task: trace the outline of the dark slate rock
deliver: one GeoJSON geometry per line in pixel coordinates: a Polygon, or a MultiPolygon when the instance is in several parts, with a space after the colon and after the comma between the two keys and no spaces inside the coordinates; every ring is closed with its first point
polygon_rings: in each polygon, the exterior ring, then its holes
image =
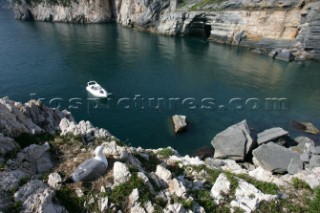
{"type": "Polygon", "coordinates": [[[253,150],[254,162],[257,166],[261,166],[265,169],[272,172],[277,173],[283,173],[287,172],[288,167],[292,158],[300,159],[300,155],[297,153],[277,144],[270,142],[271,143],[264,144],[258,147],[257,149],[253,150]]]}
{"type": "Polygon", "coordinates": [[[309,152],[305,152],[300,155],[300,160],[304,162],[309,162],[310,158],[310,153],[309,152]]]}
{"type": "Polygon", "coordinates": [[[211,143],[215,150],[214,157],[215,158],[222,159],[226,158],[235,160],[239,160],[243,161],[244,160],[246,155],[251,149],[253,145],[253,141],[250,135],[250,131],[246,122],[246,120],[245,120],[241,122],[232,126],[231,126],[222,132],[216,135],[211,142],[211,143]]]}
{"type": "Polygon", "coordinates": [[[258,134],[257,137],[257,141],[259,145],[273,140],[279,138],[288,134],[288,132],[279,127],[275,127],[277,128],[272,128],[264,131],[258,134]]]}
{"type": "Polygon", "coordinates": [[[289,174],[293,174],[292,175],[297,173],[303,170],[303,162],[299,159],[301,158],[292,158],[288,166],[287,170],[289,174]]]}
{"type": "Polygon", "coordinates": [[[310,152],[314,155],[320,155],[320,147],[319,146],[317,147],[313,146],[310,148],[310,152]]]}
{"type": "Polygon", "coordinates": [[[285,61],[290,62],[294,60],[294,57],[290,50],[284,49],[280,52],[279,52],[277,56],[276,55],[276,59],[282,60],[285,61]]]}
{"type": "Polygon", "coordinates": [[[320,167],[320,155],[313,155],[310,159],[309,166],[312,168],[316,167],[320,167]]]}
{"type": "Polygon", "coordinates": [[[296,151],[300,153],[306,152],[310,152],[312,147],[315,147],[315,145],[314,141],[307,137],[298,137],[294,139],[298,144],[295,148],[295,152],[296,151]]]}

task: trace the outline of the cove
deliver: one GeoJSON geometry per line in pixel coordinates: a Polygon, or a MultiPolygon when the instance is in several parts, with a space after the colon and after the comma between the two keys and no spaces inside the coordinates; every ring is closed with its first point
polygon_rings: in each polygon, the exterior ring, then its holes
{"type": "MultiPolygon", "coordinates": [[[[289,131],[293,137],[304,134],[292,128],[291,121],[309,121],[320,127],[319,117],[320,113],[319,63],[311,61],[287,63],[273,60],[265,56],[257,55],[246,49],[216,44],[199,37],[167,37],[128,29],[115,24],[74,25],[70,24],[21,22],[14,20],[12,12],[1,10],[0,15],[0,97],[8,96],[12,99],[24,102],[32,98],[43,98],[46,105],[60,104],[62,109],[71,105],[70,109],[77,121],[89,120],[96,126],[108,129],[112,134],[131,145],[152,148],[171,146],[182,154],[190,154],[199,147],[210,144],[211,140],[218,132],[246,118],[254,134],[267,128],[279,126],[289,131]],[[112,94],[111,100],[96,102],[90,100],[85,88],[88,80],[96,80],[112,94]],[[190,122],[190,128],[184,134],[174,135],[170,116],[175,114],[186,114],[190,122]],[[285,101],[283,108],[270,108],[269,98],[280,98],[285,101]],[[146,104],[141,109],[141,98],[145,98],[146,104]],[[258,103],[258,108],[253,107],[258,103]]],[[[309,136],[317,141],[317,136],[309,136]]]]}

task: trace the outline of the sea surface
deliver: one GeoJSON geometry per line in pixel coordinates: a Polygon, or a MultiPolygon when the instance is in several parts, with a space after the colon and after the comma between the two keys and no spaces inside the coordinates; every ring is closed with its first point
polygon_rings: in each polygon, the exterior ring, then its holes
{"type": "MultiPolygon", "coordinates": [[[[246,118],[253,134],[268,128],[280,126],[289,131],[292,137],[306,134],[293,128],[292,121],[306,121],[320,127],[320,63],[311,61],[286,63],[282,61],[273,61],[270,57],[254,54],[248,49],[216,44],[199,37],[169,37],[131,30],[113,23],[85,25],[75,24],[22,22],[14,20],[12,11],[0,10],[0,97],[7,96],[16,101],[25,102],[31,98],[41,99],[46,104],[52,107],[66,108],[72,112],[76,120],[89,120],[96,126],[104,128],[128,144],[145,148],[154,148],[170,146],[176,149],[182,154],[191,154],[201,146],[210,146],[210,142],[215,135],[229,126],[246,118]],[[110,94],[108,100],[96,100],[87,93],[85,87],[88,80],[97,80],[110,94]],[[182,114],[188,116],[189,128],[182,134],[174,134],[171,118],[175,114],[182,114]],[[277,100],[273,106],[270,97],[277,100]]],[[[314,139],[318,140],[317,136],[307,135],[314,139]]]]}

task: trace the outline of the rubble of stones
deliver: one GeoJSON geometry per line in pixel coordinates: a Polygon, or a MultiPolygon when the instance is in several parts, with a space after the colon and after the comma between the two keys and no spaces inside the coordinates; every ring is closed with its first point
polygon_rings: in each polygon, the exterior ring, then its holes
{"type": "MultiPolygon", "coordinates": [[[[58,166],[54,160],[50,141],[44,141],[40,144],[32,144],[23,148],[13,139],[18,135],[24,133],[48,132],[63,136],[67,134],[84,137],[85,141],[78,142],[85,143],[98,138],[104,146],[104,153],[110,163],[105,175],[98,180],[103,183],[98,190],[86,197],[81,207],[88,212],[130,212],[134,213],[157,212],[175,212],[179,213],[188,212],[210,212],[207,206],[202,205],[196,192],[201,192],[208,196],[207,198],[219,208],[220,205],[233,210],[240,209],[244,212],[251,212],[257,209],[260,203],[280,199],[281,191],[272,194],[264,193],[251,183],[241,178],[240,174],[281,187],[287,187],[293,178],[303,179],[312,188],[320,187],[320,150],[311,139],[304,137],[299,137],[294,140],[289,140],[288,132],[280,128],[272,128],[258,134],[254,140],[245,120],[228,128],[214,137],[212,143],[215,150],[213,156],[202,159],[198,157],[181,156],[171,148],[150,149],[136,148],[118,144],[118,140],[106,130],[93,127],[91,123],[82,121],[77,124],[69,113],[47,108],[37,101],[31,101],[26,104],[18,103],[3,97],[0,101],[0,111],[1,115],[0,126],[0,212],[8,212],[15,204],[19,203],[22,212],[69,212],[57,195],[65,187],[63,174],[55,170],[58,166]],[[145,195],[140,187],[133,188],[126,197],[122,197],[120,202],[126,202],[125,210],[112,198],[112,193],[121,187],[130,187],[133,179],[139,180],[150,195],[150,200],[141,200],[145,195]],[[95,204],[99,208],[91,211],[88,207],[95,204]],[[251,152],[254,158],[246,162],[251,152]],[[238,184],[233,188],[234,180],[238,184]],[[216,176],[212,176],[212,171],[216,176]],[[47,178],[42,177],[47,174],[47,178]]],[[[70,184],[78,198],[86,196],[82,185],[70,184]]],[[[90,146],[77,151],[85,153],[91,153],[95,147],[90,146]]],[[[68,161],[76,163],[77,153],[69,157],[68,161]]],[[[71,146],[70,150],[75,151],[76,146],[71,146]]],[[[64,171],[68,174],[73,171],[64,171]]]]}

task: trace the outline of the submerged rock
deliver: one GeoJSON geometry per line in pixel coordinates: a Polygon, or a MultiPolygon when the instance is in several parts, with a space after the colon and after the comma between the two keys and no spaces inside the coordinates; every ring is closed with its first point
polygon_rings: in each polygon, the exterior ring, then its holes
{"type": "Polygon", "coordinates": [[[300,156],[299,154],[279,145],[272,142],[270,142],[262,145],[257,148],[258,149],[253,150],[254,161],[252,161],[256,164],[254,165],[261,166],[268,171],[270,171],[276,173],[284,173],[288,171],[288,167],[292,158],[293,159],[294,158],[300,160],[300,156]]]}
{"type": "Polygon", "coordinates": [[[302,122],[294,121],[293,124],[293,126],[297,129],[305,132],[308,133],[316,135],[319,134],[319,129],[312,124],[313,123],[307,122],[302,122]]]}
{"type": "Polygon", "coordinates": [[[174,124],[174,129],[175,133],[178,133],[183,131],[186,130],[187,126],[187,122],[186,117],[185,115],[174,115],[173,117],[172,115],[172,119],[174,124]]]}
{"type": "Polygon", "coordinates": [[[216,135],[211,142],[211,143],[215,150],[214,157],[215,158],[226,158],[235,160],[239,160],[243,161],[244,160],[246,155],[251,149],[253,145],[253,141],[250,135],[250,133],[246,120],[245,120],[241,122],[232,126],[231,126],[222,132],[216,135]]]}
{"type": "Polygon", "coordinates": [[[284,49],[280,51],[275,58],[281,60],[285,61],[290,62],[294,60],[294,57],[291,51],[287,49],[284,49]]]}

